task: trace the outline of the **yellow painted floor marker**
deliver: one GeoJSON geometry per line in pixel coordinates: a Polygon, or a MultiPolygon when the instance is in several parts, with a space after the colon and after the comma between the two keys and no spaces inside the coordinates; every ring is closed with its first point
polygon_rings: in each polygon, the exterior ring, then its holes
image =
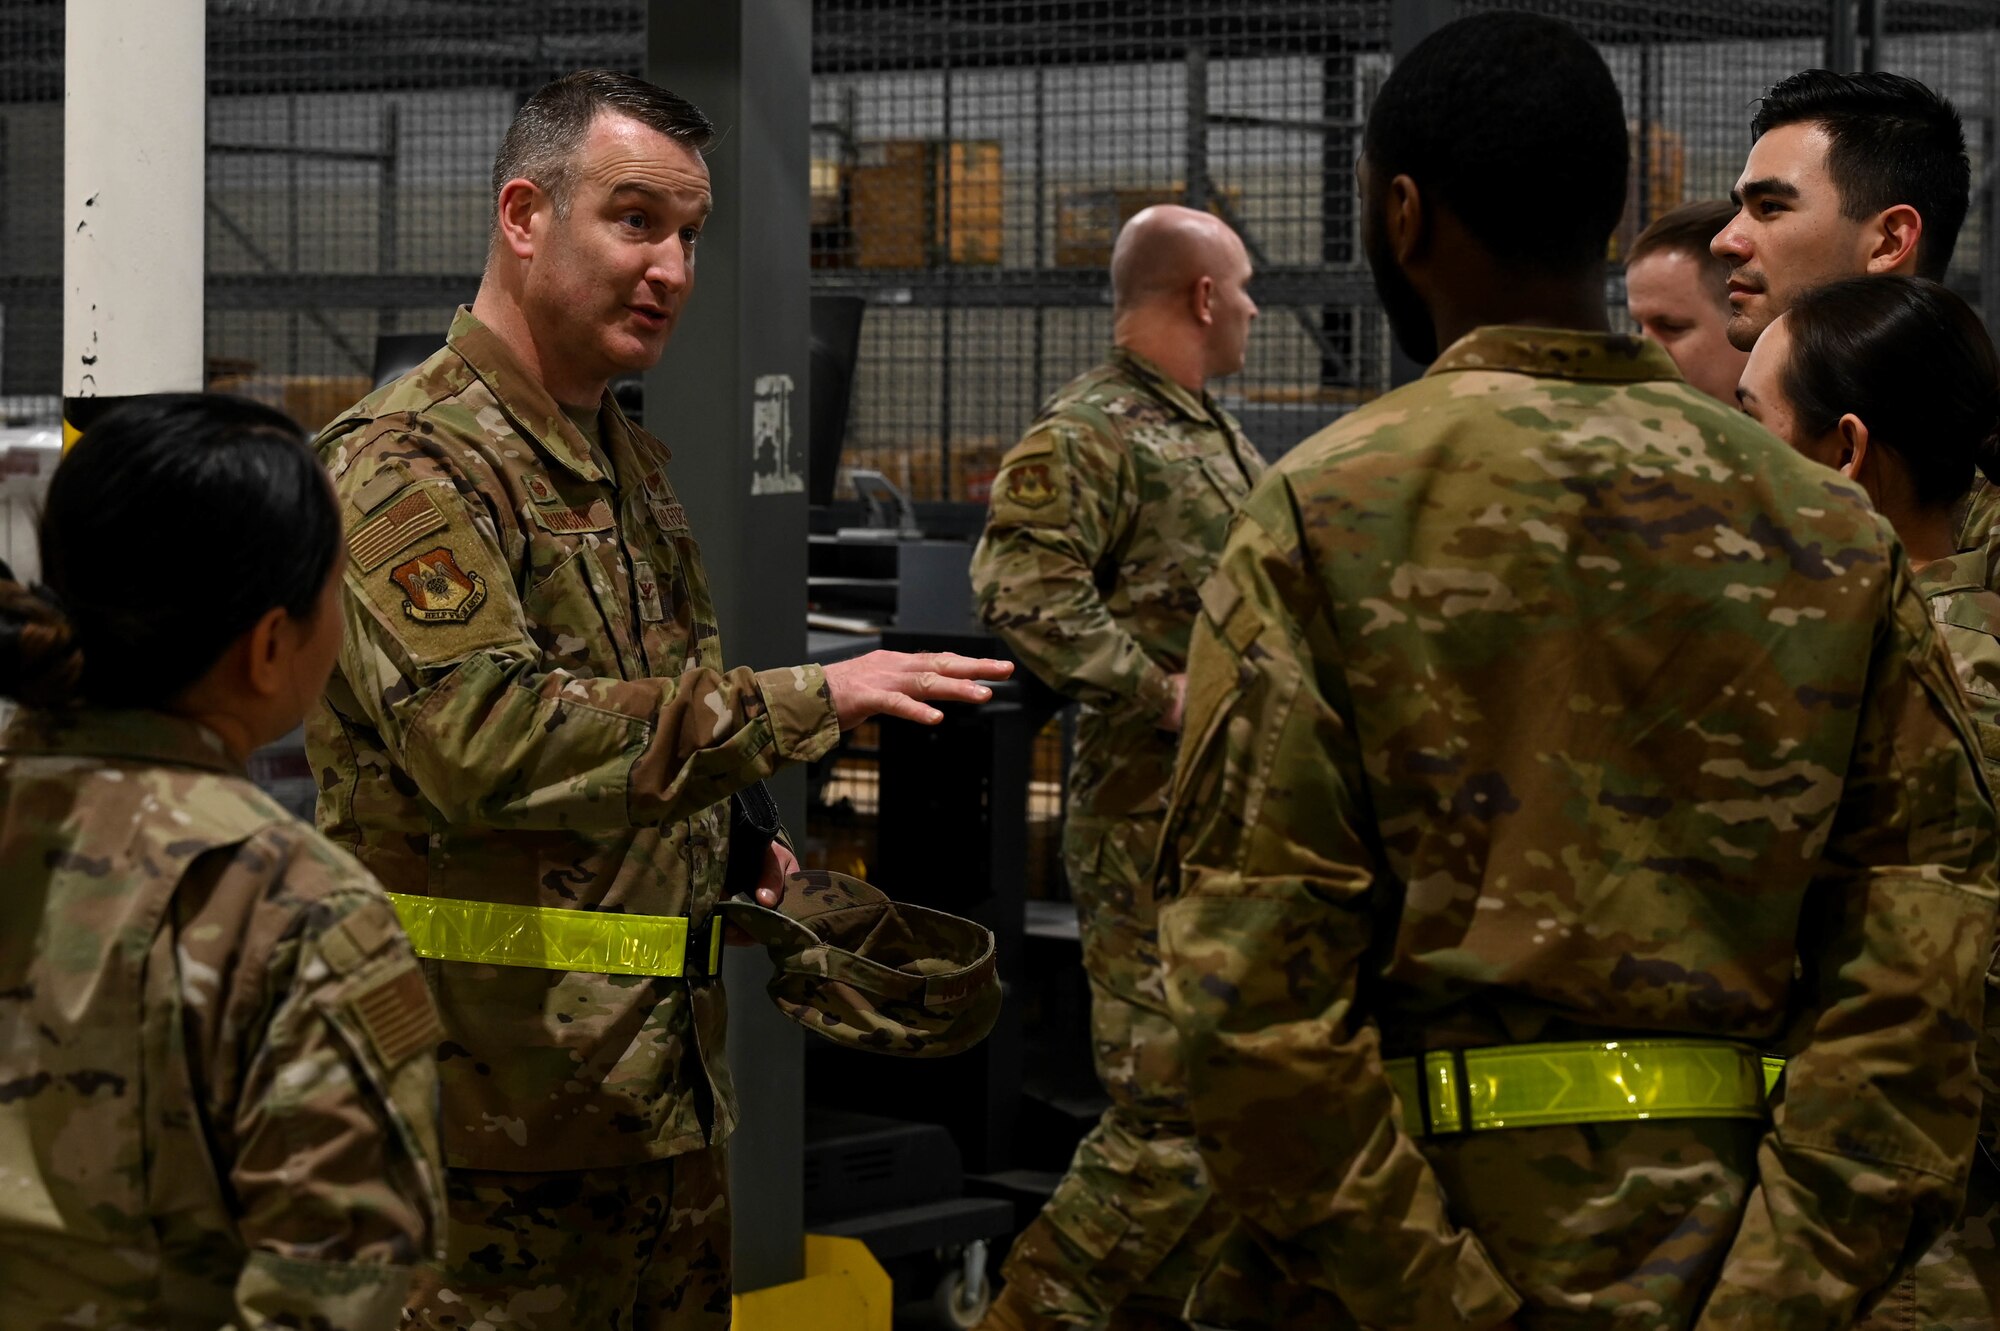
{"type": "Polygon", "coordinates": [[[891,1331],[892,1281],[861,1241],[849,1238],[809,1234],[805,1236],[805,1276],[801,1280],[737,1296],[733,1300],[733,1331],[891,1331]]]}

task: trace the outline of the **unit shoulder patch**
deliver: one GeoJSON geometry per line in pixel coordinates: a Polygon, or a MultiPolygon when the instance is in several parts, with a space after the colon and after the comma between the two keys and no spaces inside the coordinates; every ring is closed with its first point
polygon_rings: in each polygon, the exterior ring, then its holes
{"type": "Polygon", "coordinates": [[[1008,501],[1027,509],[1042,509],[1056,501],[1057,492],[1049,463],[1022,460],[1009,468],[1005,476],[1003,493],[1008,501]]]}
{"type": "Polygon", "coordinates": [[[487,598],[487,586],[481,575],[461,570],[450,547],[437,547],[392,569],[388,577],[404,591],[403,611],[414,622],[430,624],[467,623],[487,598]]]}
{"type": "Polygon", "coordinates": [[[348,537],[349,552],[358,570],[365,573],[373,570],[400,551],[447,526],[449,521],[442,509],[426,489],[418,488],[395,503],[383,513],[355,528],[348,537]]]}

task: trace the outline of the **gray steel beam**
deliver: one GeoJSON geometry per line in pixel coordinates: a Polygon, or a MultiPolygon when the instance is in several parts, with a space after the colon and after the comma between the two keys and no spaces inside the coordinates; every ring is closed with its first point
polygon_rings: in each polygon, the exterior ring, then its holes
{"type": "Polygon", "coordinates": [[[1828,0],[1828,13],[1825,46],[1825,62],[1828,69],[1838,72],[1851,72],[1858,68],[1857,21],[1860,0],[1828,0]]]}
{"type": "Polygon", "coordinates": [[[1205,209],[1209,201],[1209,177],[1208,132],[1210,124],[1208,62],[1205,49],[1198,45],[1191,45],[1185,55],[1186,83],[1186,157],[1184,188],[1184,203],[1188,208],[1205,209]]]}
{"type": "MultiPolygon", "coordinates": [[[[672,477],[701,545],[729,662],[768,668],[805,660],[807,498],[804,490],[809,322],[808,303],[811,7],[808,0],[709,0],[701,5],[648,0],[647,76],[702,106],[720,132],[708,156],[715,208],[700,244],[697,284],[669,353],[646,377],[646,424],[673,449],[672,477]],[[761,432],[778,437],[778,489],[771,491],[753,450],[761,432]],[[782,489],[789,461],[800,488],[782,489]]],[[[803,1036],[765,998],[770,966],[760,949],[736,949],[724,968],[731,999],[729,1053],[742,1116],[731,1146],[736,1288],[744,1292],[797,1280],[803,1275],[803,1036]]],[[[788,826],[803,834],[804,773],[795,768],[771,783],[788,826]]]]}

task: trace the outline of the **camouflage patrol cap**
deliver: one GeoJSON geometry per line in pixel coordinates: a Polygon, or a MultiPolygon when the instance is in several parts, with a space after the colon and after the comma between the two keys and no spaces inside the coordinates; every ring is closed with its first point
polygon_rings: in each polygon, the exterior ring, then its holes
{"type": "Polygon", "coordinates": [[[724,916],[766,947],[777,969],[767,991],[783,1012],[808,1029],[841,1045],[905,1057],[937,1057],[961,1052],[987,1036],[1002,1002],[991,931],[976,923],[933,909],[893,901],[869,884],[840,873],[808,869],[789,878],[780,908],[767,908],[742,895],[720,904],[724,916]]]}

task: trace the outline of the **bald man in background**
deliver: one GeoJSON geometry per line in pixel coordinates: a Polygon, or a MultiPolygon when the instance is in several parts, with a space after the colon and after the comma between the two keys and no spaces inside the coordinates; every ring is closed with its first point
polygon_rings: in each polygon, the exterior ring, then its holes
{"type": "Polygon", "coordinates": [[[1161,205],[1138,213],[1122,230],[1113,251],[1114,344],[1108,359],[1058,391],[1002,463],[971,572],[983,619],[1044,682],[1082,704],[1064,836],[1064,861],[1078,912],[1091,993],[1094,1058],[1112,1105],[1082,1143],[1052,1199],[1017,1241],[1002,1269],[1006,1284],[982,1327],[1007,1331],[1087,1323],[1124,1331],[1185,1326],[1180,1311],[1222,1233],[1187,1111],[1179,1042],[1166,1010],[1149,887],[1181,722],[1187,653],[1200,590],[1263,463],[1234,420],[1206,394],[1206,381],[1239,372],[1256,307],[1247,290],[1252,264],[1236,233],[1210,213],[1161,205]]]}

